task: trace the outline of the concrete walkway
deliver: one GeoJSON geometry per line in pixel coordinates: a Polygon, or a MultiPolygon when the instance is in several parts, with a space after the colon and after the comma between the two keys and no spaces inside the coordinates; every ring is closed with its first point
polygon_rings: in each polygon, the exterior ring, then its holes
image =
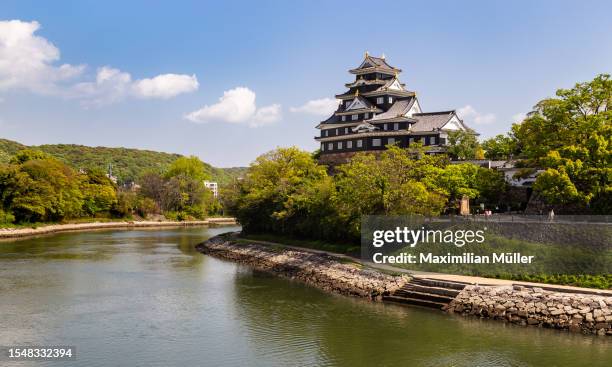
{"type": "Polygon", "coordinates": [[[358,258],[343,254],[336,253],[328,251],[289,245],[267,241],[254,240],[244,239],[254,243],[268,245],[281,246],[301,251],[324,254],[360,264],[367,267],[385,272],[390,272],[406,274],[416,278],[423,278],[477,285],[490,286],[511,286],[515,285],[529,287],[536,287],[555,292],[590,294],[606,296],[612,296],[612,290],[605,290],[570,286],[528,282],[492,278],[427,272],[404,269],[385,264],[378,264],[371,262],[364,261],[358,258]]]}

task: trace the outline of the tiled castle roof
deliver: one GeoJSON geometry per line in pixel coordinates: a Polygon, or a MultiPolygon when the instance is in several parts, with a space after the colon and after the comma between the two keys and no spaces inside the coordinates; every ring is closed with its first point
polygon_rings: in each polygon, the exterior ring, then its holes
{"type": "Polygon", "coordinates": [[[415,102],[416,98],[412,97],[411,98],[399,100],[394,103],[386,112],[379,114],[372,118],[373,121],[389,119],[404,115],[408,112],[415,102]]]}
{"type": "Polygon", "coordinates": [[[418,113],[413,115],[413,118],[417,120],[417,121],[411,128],[412,131],[432,131],[440,129],[456,114],[454,110],[449,111],[444,111],[424,113],[418,113]]]}

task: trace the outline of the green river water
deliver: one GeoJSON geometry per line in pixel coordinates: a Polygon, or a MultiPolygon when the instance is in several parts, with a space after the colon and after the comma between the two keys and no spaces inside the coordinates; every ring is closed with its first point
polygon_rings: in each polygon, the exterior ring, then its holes
{"type": "Polygon", "coordinates": [[[253,271],[248,268],[202,255],[194,250],[195,245],[214,234],[237,229],[236,228],[190,228],[151,230],[111,230],[60,234],[16,241],[0,242],[0,345],[72,345],[76,347],[77,360],[66,362],[0,362],[2,366],[394,366],[612,366],[612,341],[608,338],[578,335],[552,330],[520,327],[499,322],[465,318],[430,310],[364,301],[325,293],[299,283],[253,271]]]}

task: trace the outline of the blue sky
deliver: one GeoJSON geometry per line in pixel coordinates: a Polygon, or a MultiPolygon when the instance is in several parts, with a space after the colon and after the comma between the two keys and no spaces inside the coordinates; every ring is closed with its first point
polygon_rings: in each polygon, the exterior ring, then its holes
{"type": "Polygon", "coordinates": [[[612,71],[611,2],[517,1],[513,2],[283,1],[224,2],[88,1],[3,1],[0,18],[4,22],[0,23],[0,136],[29,144],[60,143],[132,147],[195,155],[219,167],[247,165],[257,156],[276,147],[293,145],[310,150],[316,149],[314,126],[323,118],[333,95],[345,91],[344,83],[353,80],[347,70],[360,64],[365,50],[375,55],[385,54],[389,63],[404,70],[399,79],[416,92],[424,110],[459,109],[465,121],[485,137],[508,131],[510,124],[542,98],[554,95],[555,90],[612,71]]]}

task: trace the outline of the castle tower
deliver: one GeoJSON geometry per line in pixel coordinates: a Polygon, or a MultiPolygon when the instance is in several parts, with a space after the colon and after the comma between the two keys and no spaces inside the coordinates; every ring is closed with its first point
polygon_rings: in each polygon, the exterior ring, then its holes
{"type": "Polygon", "coordinates": [[[335,96],[340,102],[338,109],[326,120],[319,123],[316,128],[320,130],[320,136],[314,138],[321,143],[320,163],[333,165],[346,162],[354,153],[362,151],[380,151],[393,144],[403,147],[419,142],[427,147],[427,152],[432,154],[444,152],[449,130],[470,130],[457,115],[454,110],[423,113],[415,92],[406,89],[405,84],[400,81],[399,76],[402,70],[391,66],[384,57],[375,57],[366,52],[363,60],[357,68],[348,71],[356,77],[353,82],[345,84],[347,91],[335,96]]]}

